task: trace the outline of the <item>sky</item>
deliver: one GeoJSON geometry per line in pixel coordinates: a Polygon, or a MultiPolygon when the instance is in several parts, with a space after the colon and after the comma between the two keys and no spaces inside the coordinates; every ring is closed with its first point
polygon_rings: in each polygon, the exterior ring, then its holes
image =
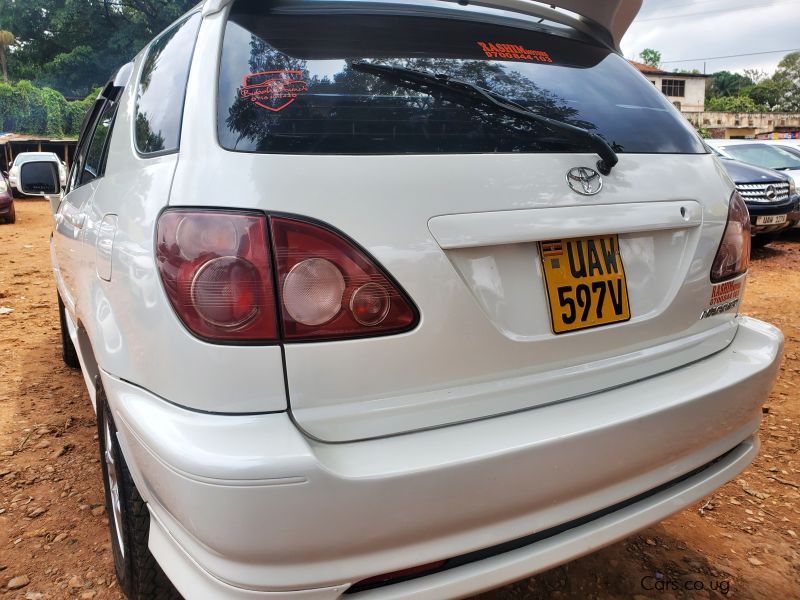
{"type": "Polygon", "coordinates": [[[652,48],[662,52],[663,70],[697,69],[708,73],[724,70],[735,71],[752,68],[772,73],[786,52],[716,59],[709,58],[775,50],[800,50],[800,0],[644,0],[642,8],[620,44],[625,57],[638,60],[641,49],[652,48]],[[702,58],[710,59],[674,62],[702,58]]]}

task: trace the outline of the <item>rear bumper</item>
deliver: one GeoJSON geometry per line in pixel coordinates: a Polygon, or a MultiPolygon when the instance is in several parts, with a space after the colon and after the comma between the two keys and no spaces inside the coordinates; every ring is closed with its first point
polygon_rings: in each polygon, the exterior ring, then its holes
{"type": "Polygon", "coordinates": [[[219,416],[186,411],[105,374],[106,392],[116,419],[125,456],[153,516],[150,547],[170,577],[186,597],[252,597],[303,593],[296,597],[334,598],[363,578],[485,549],[616,507],[613,511],[518,549],[379,590],[383,597],[454,597],[501,585],[592,551],[659,520],[703,497],[744,469],[756,453],[760,408],[775,379],[783,336],[773,327],[742,317],[734,342],[725,350],[687,367],[592,396],[505,416],[418,433],[349,444],[319,444],[302,436],[285,413],[250,416],[219,416]]]}

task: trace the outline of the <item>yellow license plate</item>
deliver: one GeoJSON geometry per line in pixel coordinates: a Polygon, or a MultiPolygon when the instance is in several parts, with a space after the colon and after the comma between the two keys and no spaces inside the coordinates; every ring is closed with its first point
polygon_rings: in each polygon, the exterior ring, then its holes
{"type": "Polygon", "coordinates": [[[539,253],[542,261],[546,292],[548,297],[552,332],[558,334],[630,320],[630,310],[625,273],[619,249],[618,235],[606,235],[581,238],[543,241],[539,243],[539,253]]]}

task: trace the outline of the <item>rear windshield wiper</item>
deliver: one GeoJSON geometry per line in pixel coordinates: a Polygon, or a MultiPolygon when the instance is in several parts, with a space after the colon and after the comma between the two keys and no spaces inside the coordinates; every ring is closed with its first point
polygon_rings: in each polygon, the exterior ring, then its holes
{"type": "Polygon", "coordinates": [[[433,87],[468,98],[521,119],[540,123],[588,142],[601,158],[597,163],[598,171],[607,176],[618,162],[617,154],[609,144],[600,136],[586,129],[561,121],[549,118],[527,109],[513,100],[472,83],[451,77],[445,74],[434,74],[419,70],[396,66],[376,64],[362,61],[354,61],[350,65],[354,70],[401,82],[433,87]]]}

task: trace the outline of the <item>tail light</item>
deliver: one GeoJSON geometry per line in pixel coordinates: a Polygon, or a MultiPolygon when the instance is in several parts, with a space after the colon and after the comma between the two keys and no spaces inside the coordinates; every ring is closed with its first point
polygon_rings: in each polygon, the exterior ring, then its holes
{"type": "Polygon", "coordinates": [[[220,341],[277,341],[278,335],[266,221],[262,215],[214,211],[190,211],[178,210],[163,213],[158,223],[156,247],[158,266],[166,291],[174,310],[187,328],[200,337],[220,341]]]}
{"type": "Polygon", "coordinates": [[[409,328],[416,322],[416,313],[410,302],[400,290],[365,253],[344,237],[321,225],[283,217],[271,217],[271,222],[279,296],[282,309],[284,338],[288,340],[355,337],[398,332],[409,328]]]}
{"type": "Polygon", "coordinates": [[[711,270],[711,282],[717,283],[737,276],[746,272],[749,264],[751,245],[751,226],[749,212],[744,201],[738,192],[734,192],[730,201],[728,218],[721,242],[711,270]]]}
{"type": "Polygon", "coordinates": [[[194,334],[209,340],[237,342],[247,341],[266,342],[279,340],[279,322],[286,341],[361,337],[401,332],[416,324],[417,314],[409,299],[362,250],[341,235],[323,226],[286,217],[269,217],[259,214],[215,211],[175,210],[163,213],[158,223],[156,249],[159,271],[168,297],[177,315],[194,334]],[[275,255],[270,256],[270,232],[275,255]]]}
{"type": "Polygon", "coordinates": [[[409,580],[431,574],[440,571],[448,562],[443,560],[400,570],[375,576],[359,581],[348,589],[344,594],[351,594],[369,590],[409,580]]]}

